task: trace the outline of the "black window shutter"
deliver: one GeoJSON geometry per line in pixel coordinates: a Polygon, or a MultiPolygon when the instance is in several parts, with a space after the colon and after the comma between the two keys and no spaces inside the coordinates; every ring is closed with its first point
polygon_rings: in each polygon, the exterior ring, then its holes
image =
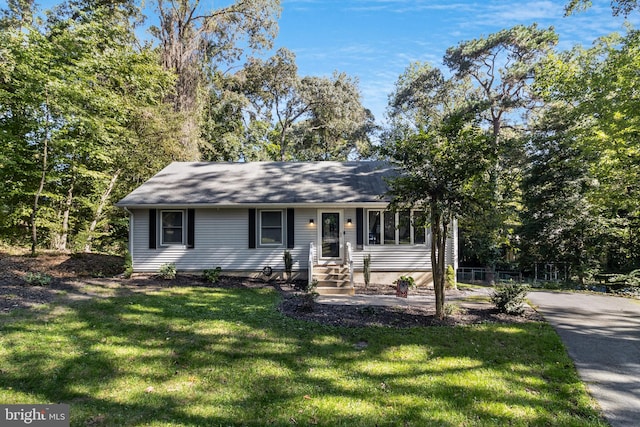
{"type": "Polygon", "coordinates": [[[364,208],[356,208],[356,218],[357,248],[363,248],[364,242],[364,208]]]}
{"type": "Polygon", "coordinates": [[[195,246],[195,209],[187,209],[187,248],[192,250],[195,246]]]}
{"type": "Polygon", "coordinates": [[[295,244],[294,231],[294,210],[293,208],[289,208],[288,210],[287,208],[287,248],[294,248],[295,244]]]}
{"type": "Polygon", "coordinates": [[[156,209],[149,209],[149,249],[157,249],[157,236],[156,213],[156,209]]]}
{"type": "Polygon", "coordinates": [[[249,239],[248,246],[250,250],[256,248],[256,209],[249,209],[248,213],[249,218],[248,225],[248,235],[249,239]]]}

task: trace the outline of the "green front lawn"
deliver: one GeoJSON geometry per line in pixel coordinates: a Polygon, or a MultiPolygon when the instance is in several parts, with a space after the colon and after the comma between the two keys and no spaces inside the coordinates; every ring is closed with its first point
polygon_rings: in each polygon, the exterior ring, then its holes
{"type": "Polygon", "coordinates": [[[198,288],[169,288],[144,295],[122,292],[119,296],[45,306],[37,310],[21,311],[0,317],[0,403],[68,403],[71,407],[71,426],[175,425],[208,426],[318,425],[323,426],[411,426],[546,425],[605,426],[557,336],[547,324],[483,325],[470,327],[392,328],[335,328],[288,319],[275,311],[280,297],[275,291],[198,288]]]}

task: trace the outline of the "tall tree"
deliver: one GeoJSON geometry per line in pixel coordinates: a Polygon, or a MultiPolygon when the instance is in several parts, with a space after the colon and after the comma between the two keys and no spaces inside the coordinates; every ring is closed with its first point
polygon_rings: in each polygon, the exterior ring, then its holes
{"type": "Polygon", "coordinates": [[[590,170],[584,166],[596,160],[584,144],[578,143],[582,129],[575,121],[570,109],[561,103],[549,105],[542,116],[537,119],[531,133],[528,164],[524,171],[522,225],[519,230],[521,250],[520,263],[522,268],[536,271],[536,265],[553,265],[556,269],[568,273],[567,279],[573,277],[583,284],[590,275],[599,268],[600,246],[599,235],[603,225],[588,195],[593,189],[595,180],[590,170]]]}
{"type": "Polygon", "coordinates": [[[181,141],[189,153],[191,159],[199,159],[200,129],[204,108],[208,101],[203,96],[208,93],[206,89],[207,83],[208,69],[217,69],[221,66],[238,60],[244,52],[242,45],[254,50],[270,48],[277,31],[277,21],[280,11],[279,0],[237,0],[229,6],[210,10],[203,10],[200,0],[156,0],[158,14],[160,21],[159,27],[152,27],[152,33],[160,41],[163,66],[177,75],[175,91],[166,98],[173,106],[175,111],[182,113],[184,123],[181,141]]]}
{"type": "Polygon", "coordinates": [[[134,124],[141,114],[148,114],[150,107],[158,104],[173,82],[172,76],[163,71],[155,54],[148,48],[137,49],[132,46],[135,39],[127,14],[115,14],[111,2],[107,8],[80,7],[79,3],[69,3],[47,13],[47,21],[40,25],[26,25],[2,32],[6,57],[10,59],[11,73],[0,81],[0,121],[3,129],[2,148],[6,160],[0,173],[12,177],[5,181],[0,204],[11,207],[12,215],[3,219],[3,227],[17,229],[28,223],[31,230],[32,253],[41,245],[42,228],[47,242],[59,249],[66,249],[71,235],[77,240],[79,232],[86,229],[88,243],[102,216],[109,197],[123,171],[123,159],[134,158],[136,135],[134,124]]]}
{"type": "Polygon", "coordinates": [[[391,206],[396,209],[416,209],[427,212],[427,222],[431,229],[431,260],[436,301],[436,314],[439,319],[444,317],[446,254],[446,244],[454,218],[465,215],[480,200],[484,186],[483,175],[491,163],[489,146],[486,136],[478,124],[477,111],[464,100],[465,90],[453,81],[445,79],[440,71],[426,64],[413,64],[400,78],[391,97],[390,117],[396,119],[400,116],[411,117],[410,122],[395,122],[399,127],[391,131],[381,151],[399,166],[399,177],[390,181],[391,206]]]}
{"type": "MultiPolygon", "coordinates": [[[[598,253],[596,267],[613,271],[629,270],[640,264],[640,249],[636,237],[640,232],[640,203],[638,198],[640,177],[640,99],[637,95],[640,91],[640,80],[636,74],[640,64],[640,33],[631,30],[626,36],[613,35],[599,39],[590,49],[577,47],[568,52],[550,56],[540,68],[536,84],[540,95],[554,108],[546,114],[555,117],[562,115],[564,127],[551,128],[553,132],[546,137],[558,145],[569,146],[574,154],[573,159],[590,179],[590,185],[583,187],[582,193],[589,207],[583,210],[595,227],[591,231],[598,253]]],[[[579,234],[584,227],[577,225],[573,228],[567,227],[566,233],[579,234]]],[[[538,130],[533,137],[538,137],[546,131],[538,130]]],[[[529,193],[531,188],[524,188],[529,193]]]]}
{"type": "MultiPolygon", "coordinates": [[[[639,7],[637,0],[611,0],[611,4],[612,12],[614,16],[622,15],[626,17],[635,9],[639,7]]],[[[565,14],[570,15],[575,12],[584,10],[590,7],[592,4],[592,0],[570,0],[565,7],[565,14]]]]}
{"type": "Polygon", "coordinates": [[[494,268],[501,245],[507,244],[514,231],[509,225],[517,221],[514,212],[514,204],[518,201],[511,199],[509,186],[519,175],[519,164],[513,160],[518,160],[520,148],[512,143],[518,135],[507,134],[521,128],[526,121],[520,117],[532,109],[536,104],[536,100],[530,90],[536,64],[550,52],[557,42],[557,36],[552,29],[540,29],[534,24],[528,27],[520,25],[492,34],[485,38],[462,42],[458,46],[447,49],[443,62],[455,73],[456,78],[470,78],[475,84],[481,94],[478,105],[482,117],[488,124],[491,137],[492,157],[495,161],[490,173],[493,192],[491,209],[487,209],[482,222],[477,219],[466,227],[487,246],[481,261],[494,268]]]}
{"type": "Polygon", "coordinates": [[[368,144],[368,133],[371,129],[370,114],[362,107],[356,80],[349,78],[345,73],[336,73],[330,78],[309,76],[299,77],[294,53],[283,48],[278,50],[274,56],[264,61],[260,59],[251,59],[243,71],[245,94],[253,107],[249,114],[252,121],[272,122],[275,115],[274,131],[277,160],[299,159],[330,160],[344,159],[357,148],[368,144]]]}

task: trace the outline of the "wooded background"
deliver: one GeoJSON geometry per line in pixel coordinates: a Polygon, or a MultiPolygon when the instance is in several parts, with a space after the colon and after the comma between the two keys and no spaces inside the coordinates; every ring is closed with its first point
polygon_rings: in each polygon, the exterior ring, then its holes
{"type": "MultiPolygon", "coordinates": [[[[331,77],[299,76],[294,53],[284,48],[265,58],[277,34],[279,0],[239,0],[226,7],[206,11],[197,0],[154,0],[159,26],[151,28],[152,40],[142,40],[135,34],[142,21],[140,4],[132,0],[71,0],[48,10],[37,10],[32,0],[9,0],[0,16],[0,239],[5,244],[62,250],[122,253],[126,250],[127,214],[112,205],[173,160],[234,161],[300,161],[388,159],[404,170],[410,179],[392,187],[396,208],[418,207],[432,214],[426,221],[446,234],[455,216],[462,231],[462,264],[529,271],[537,263],[562,264],[574,280],[584,281],[600,272],[627,272],[640,268],[640,33],[633,29],[599,39],[592,45],[559,52],[553,28],[515,26],[476,40],[462,41],[445,52],[442,68],[426,63],[411,63],[397,80],[384,123],[362,105],[357,79],[336,70],[331,77]]],[[[637,1],[613,1],[612,14],[638,14],[637,1]]],[[[588,2],[573,0],[567,4],[567,13],[578,13],[588,2]]]]}

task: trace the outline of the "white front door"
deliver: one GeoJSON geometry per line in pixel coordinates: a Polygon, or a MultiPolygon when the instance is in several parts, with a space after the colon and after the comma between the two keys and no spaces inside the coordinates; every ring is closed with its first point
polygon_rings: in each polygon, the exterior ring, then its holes
{"type": "Polygon", "coordinates": [[[318,227],[319,237],[319,259],[328,263],[334,262],[342,264],[344,251],[343,244],[343,239],[344,229],[342,221],[342,211],[338,210],[327,211],[319,211],[319,218],[320,226],[318,227]]]}

